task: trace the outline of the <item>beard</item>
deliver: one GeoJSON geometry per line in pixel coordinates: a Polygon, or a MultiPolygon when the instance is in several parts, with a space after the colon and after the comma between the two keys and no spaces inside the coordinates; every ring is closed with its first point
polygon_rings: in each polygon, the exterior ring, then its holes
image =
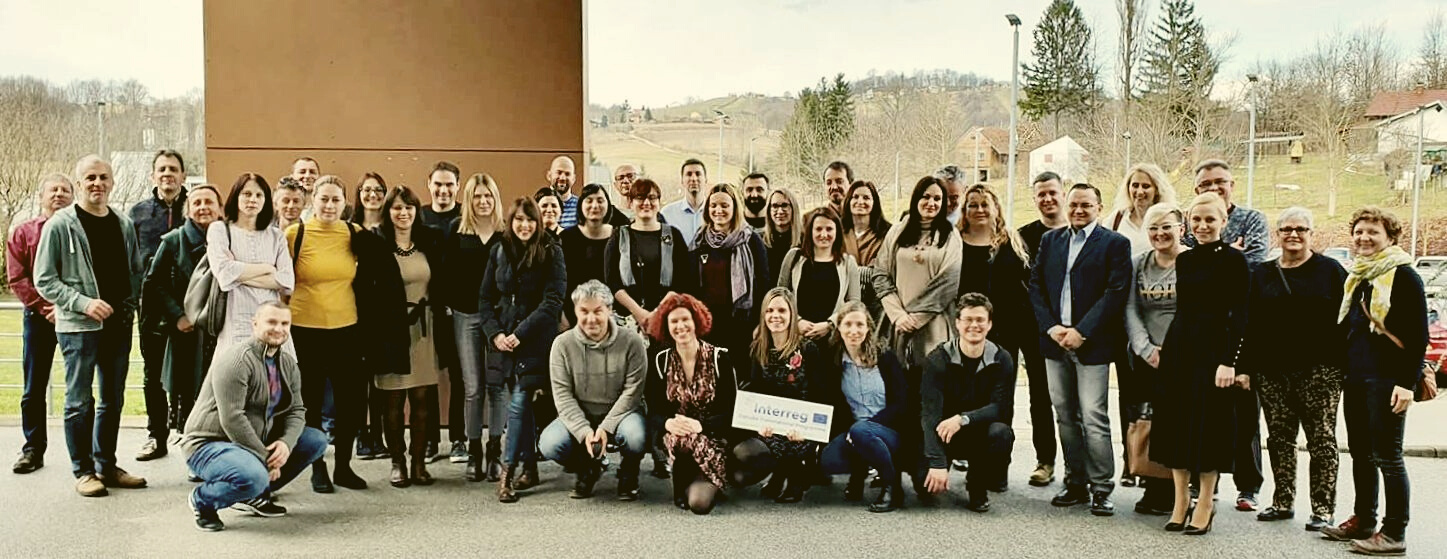
{"type": "Polygon", "coordinates": [[[746,197],[744,200],[744,204],[750,213],[757,214],[763,210],[768,205],[764,197],[746,197]]]}

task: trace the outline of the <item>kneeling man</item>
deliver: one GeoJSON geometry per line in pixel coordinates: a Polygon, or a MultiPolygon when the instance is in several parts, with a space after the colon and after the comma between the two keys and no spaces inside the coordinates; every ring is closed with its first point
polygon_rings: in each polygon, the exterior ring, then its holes
{"type": "Polygon", "coordinates": [[[647,448],[647,426],[640,409],[647,359],[645,342],[639,334],[619,326],[613,319],[613,297],[607,286],[595,279],[577,286],[571,296],[578,326],[558,336],[552,346],[550,360],[551,385],[558,416],[541,434],[539,446],[544,457],[561,463],[577,473],[577,480],[570,497],[580,499],[590,497],[602,471],[601,461],[610,443],[617,446],[622,454],[617,490],[618,500],[631,501],[638,499],[640,462],[647,448]]]}
{"type": "Polygon", "coordinates": [[[217,532],[225,528],[216,511],[227,506],[259,516],[274,517],[285,515],[286,509],[272,502],[270,496],[324,455],[328,440],[323,432],[306,426],[299,373],[295,359],[280,350],[289,337],[291,310],[278,302],[263,303],[252,318],[253,337],[248,343],[237,344],[216,356],[186,423],[182,446],[188,455],[188,466],[202,481],[189,496],[198,529],[217,532]]]}

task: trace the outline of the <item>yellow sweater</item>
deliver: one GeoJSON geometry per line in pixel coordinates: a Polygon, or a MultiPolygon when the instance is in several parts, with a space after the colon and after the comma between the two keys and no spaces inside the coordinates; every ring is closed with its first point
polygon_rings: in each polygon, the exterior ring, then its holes
{"type": "MultiPolygon", "coordinates": [[[[320,329],[335,329],[357,324],[357,311],[352,282],[355,277],[357,263],[350,246],[351,229],[342,221],[325,224],[313,218],[303,223],[306,229],[299,254],[293,254],[296,284],[290,304],[295,326],[320,329]]],[[[294,249],[298,226],[294,224],[285,230],[288,250],[294,249]]]]}

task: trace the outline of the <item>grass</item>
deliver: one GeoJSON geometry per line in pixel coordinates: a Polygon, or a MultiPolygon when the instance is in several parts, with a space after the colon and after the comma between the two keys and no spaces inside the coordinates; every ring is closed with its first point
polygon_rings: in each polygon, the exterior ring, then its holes
{"type": "MultiPolygon", "coordinates": [[[[24,381],[22,364],[18,361],[22,356],[23,341],[19,335],[22,331],[22,314],[20,310],[0,310],[0,358],[18,360],[14,362],[0,362],[0,386],[14,386],[0,388],[0,416],[18,416],[24,381]]],[[[127,379],[128,387],[124,409],[124,415],[144,415],[144,400],[140,388],[144,373],[141,365],[138,343],[132,343],[131,362],[127,379]]],[[[57,348],[52,368],[51,378],[53,403],[52,410],[57,417],[61,414],[64,395],[64,374],[63,360],[57,348]]],[[[2,300],[13,301],[12,297],[6,296],[2,300]]]]}

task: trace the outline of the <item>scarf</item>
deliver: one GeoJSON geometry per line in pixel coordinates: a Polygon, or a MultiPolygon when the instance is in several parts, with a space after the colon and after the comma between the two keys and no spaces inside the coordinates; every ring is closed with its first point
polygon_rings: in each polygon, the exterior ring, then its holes
{"type": "MultiPolygon", "coordinates": [[[[619,262],[619,277],[624,287],[631,287],[637,284],[634,275],[631,248],[631,227],[619,227],[616,231],[620,257],[619,262]]],[[[666,288],[672,287],[673,244],[671,231],[664,224],[660,230],[660,252],[659,285],[666,288]]]]}
{"type": "Polygon", "coordinates": [[[859,266],[869,266],[874,262],[883,240],[874,234],[873,230],[865,229],[863,234],[856,236],[855,232],[843,232],[845,251],[853,255],[859,266]]]}
{"type": "Polygon", "coordinates": [[[1405,250],[1398,246],[1392,246],[1369,257],[1356,259],[1350,271],[1344,287],[1344,297],[1339,310],[1338,323],[1343,322],[1350,312],[1355,290],[1364,282],[1369,282],[1372,287],[1371,299],[1368,305],[1368,315],[1372,324],[1372,331],[1377,332],[1379,324],[1383,324],[1390,309],[1390,303],[1396,268],[1402,265],[1410,265],[1413,259],[1405,250]]]}
{"type": "Polygon", "coordinates": [[[706,247],[710,249],[731,251],[731,262],[730,271],[731,291],[735,310],[746,310],[752,308],[752,280],[754,276],[754,267],[753,256],[747,244],[754,232],[745,226],[727,234],[715,231],[711,226],[705,225],[698,233],[696,244],[700,247],[706,247]]]}
{"type": "MultiPolygon", "coordinates": [[[[913,300],[905,304],[907,310],[912,313],[922,313],[945,314],[951,311],[956,298],[960,279],[960,256],[962,241],[951,229],[943,232],[922,232],[920,244],[934,247],[933,234],[951,234],[943,250],[954,253],[953,261],[947,260],[944,265],[929,281],[924,292],[913,300]]],[[[897,292],[895,284],[896,262],[902,247],[898,247],[898,237],[905,224],[901,223],[892,228],[881,247],[875,261],[874,289],[880,299],[897,292]]]]}

